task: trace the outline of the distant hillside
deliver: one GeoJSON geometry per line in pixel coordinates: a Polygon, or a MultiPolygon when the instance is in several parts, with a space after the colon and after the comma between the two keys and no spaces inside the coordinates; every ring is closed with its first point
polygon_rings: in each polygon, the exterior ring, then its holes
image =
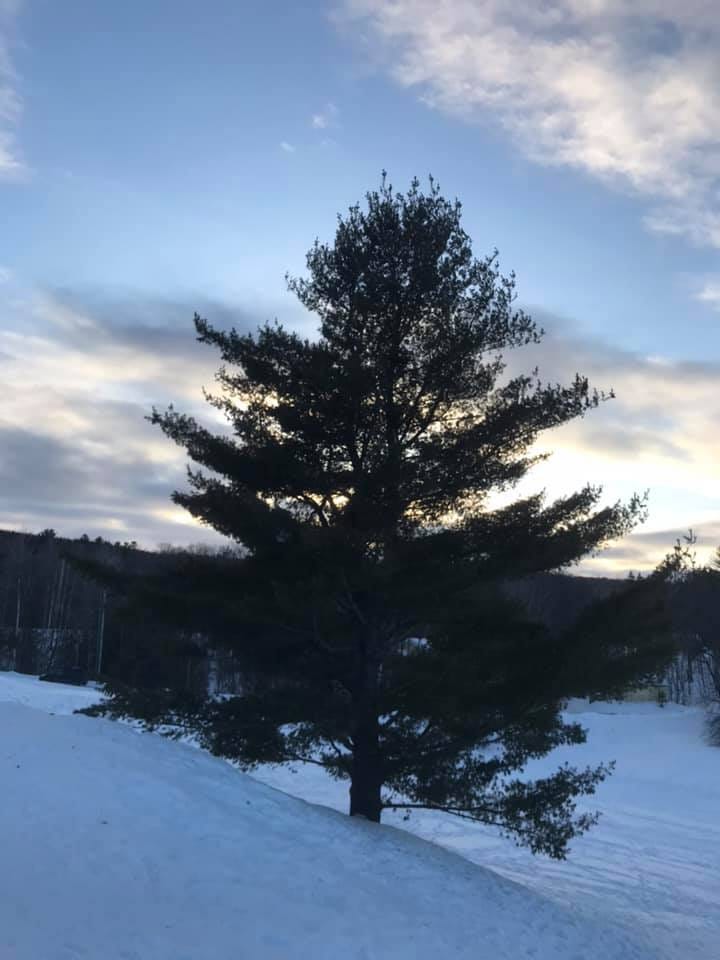
{"type": "Polygon", "coordinates": [[[609,578],[582,577],[565,574],[556,574],[548,573],[536,575],[512,582],[506,585],[507,592],[525,606],[531,619],[543,622],[552,632],[559,632],[571,626],[585,609],[593,603],[602,600],[623,587],[627,581],[609,578]]]}
{"type": "Polygon", "coordinates": [[[160,630],[157,625],[130,625],[119,615],[120,603],[105,591],[101,585],[82,573],[68,558],[76,557],[134,575],[150,574],[172,560],[170,555],[139,550],[134,543],[111,543],[100,538],[94,540],[84,537],[74,540],[59,537],[51,530],[31,534],[0,530],[0,665],[32,674],[76,665],[95,675],[102,647],[102,673],[128,682],[149,683],[168,681],[178,671],[187,673],[187,668],[169,665],[176,659],[174,649],[178,646],[171,632],[160,630]]]}

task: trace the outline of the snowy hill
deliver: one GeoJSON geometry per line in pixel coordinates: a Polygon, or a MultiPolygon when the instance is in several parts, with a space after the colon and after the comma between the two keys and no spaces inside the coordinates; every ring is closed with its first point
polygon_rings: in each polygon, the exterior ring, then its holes
{"type": "MultiPolygon", "coordinates": [[[[616,760],[615,773],[599,787],[597,794],[578,804],[579,808],[602,811],[601,821],[588,833],[572,842],[568,860],[560,863],[517,848],[491,828],[439,814],[414,811],[406,824],[399,814],[387,814],[385,820],[442,845],[582,915],[610,925],[620,925],[646,940],[657,960],[717,960],[720,956],[720,750],[704,743],[703,710],[669,705],[662,709],[653,703],[578,703],[571,704],[572,718],[589,731],[586,745],[563,748],[530,767],[534,776],[551,770],[563,761],[579,765],[616,760]]],[[[347,787],[330,780],[318,767],[304,767],[295,774],[287,768],[265,768],[257,773],[265,782],[314,802],[345,810],[347,787]]]]}
{"type": "MultiPolygon", "coordinates": [[[[401,830],[366,823],[290,797],[193,748],[103,720],[63,714],[96,695],[92,690],[54,686],[11,674],[0,674],[0,808],[4,825],[0,877],[0,959],[5,960],[333,960],[443,960],[451,957],[471,960],[646,960],[675,957],[711,959],[718,944],[717,845],[714,823],[691,824],[693,795],[700,792],[718,805],[718,764],[708,791],[708,767],[698,770],[690,788],[674,783],[675,827],[660,807],[653,850],[646,850],[647,831],[636,840],[625,818],[634,810],[650,816],[647,792],[632,785],[620,792],[621,814],[581,850],[579,861],[556,865],[535,858],[533,878],[522,853],[485,831],[445,820],[413,820],[410,825],[493,865],[493,872],[401,830]],[[621,931],[602,858],[609,854],[616,867],[620,852],[634,856],[623,865],[626,877],[635,876],[635,903],[646,901],[645,923],[621,931]],[[679,882],[657,905],[658,889],[643,889],[642,864],[665,858],[668,823],[691,847],[665,870],[679,882]],[[676,942],[651,936],[675,897],[697,905],[699,894],[702,886],[707,916],[690,918],[696,929],[681,928],[676,942]],[[574,888],[582,909],[574,911],[528,887],[543,887],[549,877],[569,904],[574,888]],[[495,869],[522,879],[523,885],[496,874],[495,869]]],[[[265,770],[262,775],[290,779],[308,793],[338,789],[346,800],[346,786],[311,780],[305,771],[293,774],[265,770]]],[[[672,744],[654,761],[659,767],[681,744],[672,744]]],[[[616,717],[605,716],[601,723],[621,727],[616,717]]]]}

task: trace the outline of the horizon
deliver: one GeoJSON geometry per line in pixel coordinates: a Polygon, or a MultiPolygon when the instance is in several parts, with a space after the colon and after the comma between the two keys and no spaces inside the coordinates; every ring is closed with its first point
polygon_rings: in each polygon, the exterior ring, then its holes
{"type": "Polygon", "coordinates": [[[213,423],[200,388],[211,385],[219,357],[194,341],[191,319],[196,310],[217,325],[249,330],[273,318],[310,336],[314,323],[286,291],[283,276],[302,273],[305,253],[315,239],[330,240],[336,217],[377,185],[385,167],[396,190],[432,172],[446,195],[463,201],[464,221],[478,258],[498,247],[503,272],[516,271],[520,304],[547,330],[541,346],[507,355],[546,380],[568,381],[578,372],[617,397],[581,419],[541,438],[553,457],[532,471],[524,487],[562,496],[589,481],[603,485],[606,503],[650,489],[648,520],[638,531],[570,572],[615,577],[652,568],[690,528],[696,532],[698,559],[704,563],[720,543],[720,265],[720,93],[720,19],[699,0],[675,10],[663,0],[644,0],[639,13],[614,0],[555,0],[539,9],[529,0],[508,7],[493,0],[449,0],[439,9],[427,0],[316,0],[301,7],[281,3],[281,16],[263,4],[217,0],[210,18],[187,1],[110,5],[74,0],[60,8],[45,0],[0,0],[0,201],[6,228],[0,236],[0,294],[5,308],[0,343],[5,400],[0,417],[0,527],[24,533],[53,527],[59,536],[135,540],[143,547],[223,541],[170,502],[171,490],[183,485],[185,455],[143,419],[153,408],[174,404],[213,423]]]}

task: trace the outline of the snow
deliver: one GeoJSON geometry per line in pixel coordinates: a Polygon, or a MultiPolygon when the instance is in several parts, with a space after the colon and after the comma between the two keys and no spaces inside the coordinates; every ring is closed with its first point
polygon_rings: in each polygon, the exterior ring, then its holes
{"type": "Polygon", "coordinates": [[[415,813],[406,824],[398,815],[380,827],[327,808],[346,809],[347,785],[330,780],[316,768],[263,768],[257,775],[324,807],[293,798],[190,746],[107,721],[67,714],[99,696],[96,690],[42,683],[29,677],[0,673],[0,805],[4,824],[0,873],[0,959],[16,960],[246,960],[445,960],[686,960],[716,959],[720,930],[720,751],[701,742],[702,715],[697,710],[649,705],[573,705],[572,710],[590,730],[589,744],[563,752],[576,764],[616,758],[617,772],[594,799],[606,815],[593,832],[575,843],[569,862],[557,863],[522,852],[490,830],[445,816],[415,813]]]}
{"type": "Polygon", "coordinates": [[[21,704],[34,707],[52,714],[71,714],[76,710],[83,709],[100,701],[103,695],[99,689],[91,685],[79,686],[40,681],[35,677],[12,672],[0,672],[0,701],[21,704]]]}
{"type": "MultiPolygon", "coordinates": [[[[601,821],[590,832],[574,841],[567,861],[557,862],[517,848],[491,828],[439,814],[413,811],[405,823],[400,813],[386,813],[385,821],[409,830],[525,886],[582,916],[629,929],[650,945],[657,960],[716,960],[720,955],[720,750],[704,740],[704,712],[699,707],[660,706],[655,703],[593,703],[574,701],[567,712],[589,732],[587,744],[561,749],[529,768],[534,775],[552,770],[563,760],[578,766],[616,760],[615,772],[599,788],[597,794],[578,804],[579,809],[601,810],[601,821]]],[[[313,802],[346,809],[347,786],[329,779],[320,768],[307,766],[294,768],[264,767],[257,774],[263,781],[313,802]]]]}

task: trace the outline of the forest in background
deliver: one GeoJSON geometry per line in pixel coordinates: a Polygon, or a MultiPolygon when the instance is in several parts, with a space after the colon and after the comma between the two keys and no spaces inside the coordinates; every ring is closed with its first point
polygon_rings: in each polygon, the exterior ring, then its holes
{"type": "MultiPolygon", "coordinates": [[[[140,618],[86,570],[95,564],[128,577],[151,577],[174,570],[179,560],[189,556],[232,555],[233,547],[215,548],[200,544],[184,548],[162,543],[156,552],[140,549],[134,541],[111,541],[98,537],[62,538],[49,528],[36,534],[0,529],[0,668],[30,674],[62,673],[76,667],[83,675],[148,689],[170,688],[201,696],[211,693],[238,694],[243,688],[243,669],[237,655],[238,638],[214,630],[182,629],[149,618],[145,610],[140,618]]],[[[720,675],[716,666],[716,582],[704,583],[701,576],[691,589],[688,583],[676,590],[673,605],[678,656],[665,679],[668,698],[680,702],[720,698],[720,675]]],[[[570,628],[586,610],[627,588],[629,580],[556,573],[543,573],[506,583],[507,593],[522,605],[531,620],[541,622],[556,634],[570,628]]]]}
{"type": "MultiPolygon", "coordinates": [[[[201,693],[209,686],[218,692],[237,693],[240,681],[232,650],[235,638],[172,628],[157,621],[136,618],[115,595],[82,569],[83,563],[98,564],[128,576],[150,576],[172,569],[179,559],[190,554],[222,554],[223,550],[200,545],[181,549],[163,543],[156,552],[140,549],[134,541],[112,542],[99,537],[62,538],[50,529],[34,534],[0,529],[0,666],[36,675],[78,666],[90,676],[100,675],[136,686],[171,686],[201,693]]],[[[565,629],[591,604],[621,587],[623,581],[607,578],[580,577],[563,574],[543,574],[508,584],[511,595],[525,606],[531,618],[541,621],[554,631],[565,629]]]]}
{"type": "Polygon", "coordinates": [[[120,575],[148,577],[172,566],[181,552],[166,545],[156,552],[139,549],[135,542],[111,542],[99,537],[62,538],[49,529],[36,534],[0,530],[0,667],[30,674],[62,674],[74,669],[88,677],[100,677],[138,687],[170,687],[202,694],[209,688],[224,692],[235,692],[238,685],[230,652],[210,651],[209,637],[193,631],[182,631],[132,614],[123,601],[85,572],[85,565],[97,565],[114,570],[120,575]],[[216,676],[208,675],[211,660],[216,676]]]}

